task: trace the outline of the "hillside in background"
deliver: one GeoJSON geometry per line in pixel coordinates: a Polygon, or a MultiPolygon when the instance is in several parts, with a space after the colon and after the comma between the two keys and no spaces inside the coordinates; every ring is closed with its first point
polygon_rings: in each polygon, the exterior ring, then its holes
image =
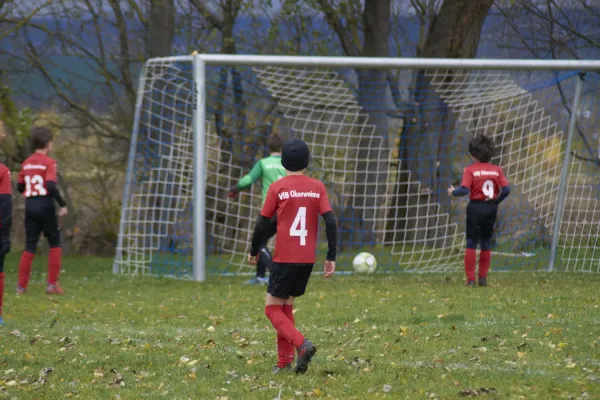
{"type": "MultiPolygon", "coordinates": [[[[107,102],[102,81],[93,62],[88,58],[66,55],[56,42],[37,30],[27,30],[27,40],[44,54],[48,73],[68,84],[69,89],[90,100],[98,112],[110,106],[107,102]]],[[[0,49],[0,59],[9,78],[11,87],[21,105],[36,108],[47,105],[55,100],[56,94],[40,73],[29,68],[23,52],[24,40],[22,34],[2,41],[0,49]]],[[[513,32],[508,31],[504,17],[495,12],[489,15],[486,20],[477,54],[478,58],[534,58],[525,45],[535,49],[538,33],[535,26],[520,22],[520,29],[524,33],[517,41],[513,32]]],[[[242,54],[276,54],[269,46],[268,40],[258,40],[268,37],[271,26],[267,19],[240,17],[234,31],[238,52],[242,54]]],[[[319,40],[322,53],[334,56],[343,56],[339,42],[324,19],[315,16],[307,28],[309,32],[303,35],[300,54],[315,54],[315,40],[319,40]]],[[[396,35],[390,39],[390,51],[393,56],[414,57],[421,26],[414,17],[397,17],[394,21],[396,35]]],[[[92,53],[97,36],[90,25],[87,31],[79,26],[71,26],[68,21],[42,19],[35,21],[50,30],[71,30],[92,53]]],[[[181,34],[175,38],[176,54],[186,54],[195,49],[210,53],[218,52],[220,39],[217,35],[202,35],[203,41],[194,45],[187,43],[187,38],[181,34]]],[[[277,29],[279,38],[284,40],[291,39],[295,34],[294,23],[283,21],[277,29]]],[[[117,31],[110,23],[99,24],[103,39],[108,42],[113,38],[116,44],[117,31]]],[[[600,49],[582,45],[578,55],[582,58],[600,59],[600,49]]],[[[137,77],[142,63],[135,61],[132,65],[133,75],[137,77]]],[[[140,30],[132,32],[132,44],[140,41],[140,30]]],[[[537,54],[541,58],[551,58],[551,53],[543,51],[537,54]]],[[[145,58],[142,53],[137,55],[141,61],[145,58]]],[[[572,58],[566,52],[563,58],[572,58]]]]}

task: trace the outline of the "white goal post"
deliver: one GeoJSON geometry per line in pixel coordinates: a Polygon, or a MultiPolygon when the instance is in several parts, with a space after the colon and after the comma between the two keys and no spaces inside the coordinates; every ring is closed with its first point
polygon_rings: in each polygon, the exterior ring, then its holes
{"type": "MultiPolygon", "coordinates": [[[[586,166],[571,157],[584,78],[575,74],[600,71],[600,60],[537,60],[382,58],[233,55],[200,54],[149,60],[141,72],[115,263],[113,273],[162,275],[205,281],[210,262],[219,273],[239,273],[244,267],[229,268],[241,264],[261,200],[255,192],[243,195],[238,205],[230,203],[222,194],[248,170],[255,155],[247,155],[249,148],[262,148],[248,131],[260,131],[259,142],[274,125],[288,136],[299,135],[307,140],[319,165],[318,178],[334,182],[339,188],[337,206],[349,227],[349,249],[361,237],[359,245],[379,250],[388,263],[410,271],[437,271],[458,269],[464,233],[458,212],[440,195],[441,185],[449,180],[457,163],[465,163],[463,147],[455,152],[438,174],[425,164],[420,172],[406,160],[407,124],[418,125],[426,134],[429,128],[422,105],[409,94],[402,121],[397,138],[381,132],[372,118],[385,117],[384,126],[392,126],[395,117],[371,105],[384,100],[368,100],[356,90],[365,78],[355,71],[386,71],[385,90],[370,95],[396,102],[386,80],[396,78],[413,91],[421,78],[435,96],[436,105],[452,116],[442,129],[460,130],[466,135],[489,134],[499,143],[500,155],[494,160],[503,167],[533,216],[550,237],[542,262],[548,270],[556,269],[559,246],[576,252],[564,269],[588,271],[581,263],[600,258],[600,243],[582,242],[583,238],[600,238],[600,231],[588,227],[590,216],[600,215],[593,192],[585,192],[586,204],[571,212],[573,221],[563,221],[571,186],[591,187],[584,177],[586,166]],[[553,116],[530,90],[510,75],[523,72],[572,73],[565,80],[570,86],[568,125],[553,116]],[[267,97],[275,99],[268,129],[254,114],[240,108],[267,97]],[[243,100],[241,93],[254,90],[255,100],[243,100]],[[384,165],[378,174],[365,159],[384,165]],[[217,96],[223,96],[219,105],[208,104],[217,96]],[[324,126],[328,126],[326,136],[319,136],[324,126]],[[232,98],[230,105],[224,105],[224,99],[232,98]],[[215,258],[209,262],[209,248],[215,258]],[[377,197],[392,199],[378,202],[377,197]]],[[[448,143],[438,134],[438,158],[458,145],[455,135],[448,134],[448,143]]],[[[527,253],[527,260],[534,259],[528,249],[509,251],[497,251],[515,260],[527,253]]],[[[554,98],[550,85],[544,87],[544,98],[554,98]]],[[[414,150],[435,145],[414,142],[414,150]]],[[[435,158],[422,162],[434,165],[435,158]]],[[[588,270],[600,271],[597,265],[588,270]]]]}

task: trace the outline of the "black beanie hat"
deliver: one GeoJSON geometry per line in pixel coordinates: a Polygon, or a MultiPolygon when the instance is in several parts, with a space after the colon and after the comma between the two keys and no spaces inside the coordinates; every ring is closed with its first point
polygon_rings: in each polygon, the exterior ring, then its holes
{"type": "Polygon", "coordinates": [[[310,155],[308,146],[303,140],[294,138],[285,142],[282,149],[282,165],[287,171],[295,172],[303,170],[308,167],[310,155]]]}

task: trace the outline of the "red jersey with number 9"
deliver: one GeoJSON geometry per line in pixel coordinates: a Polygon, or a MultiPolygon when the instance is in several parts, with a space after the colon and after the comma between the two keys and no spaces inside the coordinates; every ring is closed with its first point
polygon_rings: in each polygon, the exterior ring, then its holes
{"type": "Polygon", "coordinates": [[[467,187],[470,191],[470,200],[494,200],[500,195],[501,187],[510,186],[500,167],[489,163],[475,163],[466,167],[464,170],[461,186],[467,187]]]}
{"type": "Polygon", "coordinates": [[[279,263],[302,264],[314,264],[316,260],[316,247],[318,236],[319,216],[332,211],[324,184],[319,181],[303,175],[290,175],[279,180],[270,185],[261,213],[262,217],[271,218],[277,213],[277,235],[273,261],[279,263]]]}
{"type": "Polygon", "coordinates": [[[49,196],[46,184],[49,181],[57,182],[57,170],[56,161],[47,155],[39,153],[34,153],[23,162],[19,176],[18,183],[26,185],[23,194],[26,198],[49,196]]]}

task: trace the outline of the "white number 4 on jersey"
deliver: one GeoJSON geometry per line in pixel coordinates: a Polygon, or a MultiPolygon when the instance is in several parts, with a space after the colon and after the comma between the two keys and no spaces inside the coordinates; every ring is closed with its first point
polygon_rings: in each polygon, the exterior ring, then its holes
{"type": "Polygon", "coordinates": [[[299,207],[298,212],[294,220],[289,233],[290,237],[300,237],[300,246],[306,246],[306,238],[308,234],[306,227],[306,207],[299,207]]]}

